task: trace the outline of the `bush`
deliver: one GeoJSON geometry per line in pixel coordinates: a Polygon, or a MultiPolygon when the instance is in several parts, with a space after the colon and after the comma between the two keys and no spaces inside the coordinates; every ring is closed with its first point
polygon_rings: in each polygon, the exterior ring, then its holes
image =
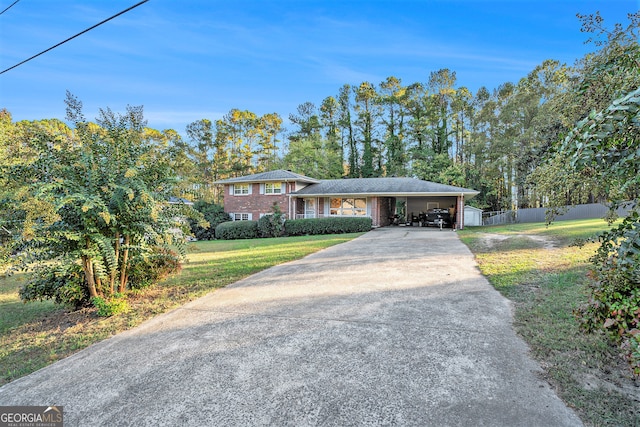
{"type": "Polygon", "coordinates": [[[228,240],[243,239],[250,239],[258,237],[258,232],[257,221],[233,221],[229,222],[225,222],[218,225],[215,230],[215,235],[216,239],[228,240]]]}
{"type": "Polygon", "coordinates": [[[274,203],[272,207],[273,214],[264,215],[260,218],[257,223],[258,235],[263,238],[274,237],[281,237],[284,231],[283,215],[278,204],[274,203]]]}
{"type": "Polygon", "coordinates": [[[594,266],[590,274],[591,280],[589,287],[590,298],[588,302],[575,310],[582,326],[587,331],[604,330],[613,341],[618,344],[626,357],[635,375],[640,376],[640,249],[640,214],[635,210],[618,226],[600,235],[601,245],[596,254],[591,260],[594,266]]]}
{"type": "Polygon", "coordinates": [[[131,289],[140,289],[154,284],[162,280],[172,274],[181,271],[181,258],[177,253],[167,248],[157,246],[152,248],[151,252],[147,253],[138,254],[132,258],[128,268],[128,283],[131,289]]]}
{"type": "Polygon", "coordinates": [[[290,236],[307,235],[334,234],[360,232],[365,232],[371,230],[372,226],[372,219],[368,217],[331,217],[329,218],[319,218],[307,219],[287,220],[285,223],[285,233],[290,236]]]}
{"type": "Polygon", "coordinates": [[[211,240],[215,239],[215,229],[220,223],[231,221],[231,216],[227,213],[225,213],[223,207],[214,203],[212,203],[201,201],[197,201],[193,207],[198,211],[203,214],[205,220],[209,222],[209,227],[206,228],[199,226],[195,220],[190,220],[191,231],[197,240],[211,240]]]}
{"type": "Polygon", "coordinates": [[[113,297],[107,300],[101,297],[94,297],[90,300],[97,309],[97,315],[101,317],[109,317],[121,313],[125,313],[129,311],[130,307],[124,296],[120,294],[116,293],[113,297]]]}
{"type": "Polygon", "coordinates": [[[25,302],[38,301],[49,299],[58,304],[71,306],[77,309],[85,305],[89,302],[89,297],[84,281],[84,272],[79,264],[71,262],[60,262],[53,264],[46,264],[37,266],[31,274],[28,281],[19,291],[20,298],[25,302]]]}

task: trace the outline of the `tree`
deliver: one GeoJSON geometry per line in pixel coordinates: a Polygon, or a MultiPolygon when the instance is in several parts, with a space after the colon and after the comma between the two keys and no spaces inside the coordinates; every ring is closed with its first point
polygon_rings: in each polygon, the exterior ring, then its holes
{"type": "Polygon", "coordinates": [[[327,142],[326,146],[328,150],[339,154],[339,157],[335,160],[336,164],[331,166],[331,169],[338,169],[343,170],[344,154],[345,154],[344,147],[341,140],[340,129],[340,105],[334,97],[330,96],[323,100],[320,109],[320,117],[324,132],[324,137],[327,142]]]}
{"type": "Polygon", "coordinates": [[[414,161],[413,170],[414,175],[420,179],[456,186],[463,186],[465,181],[462,165],[456,164],[453,161],[446,153],[435,153],[428,147],[423,154],[418,159],[414,161]]]}
{"type": "Polygon", "coordinates": [[[247,110],[233,109],[221,119],[216,121],[216,146],[226,146],[229,153],[228,158],[229,167],[228,172],[230,176],[234,177],[246,175],[252,173],[257,165],[256,150],[256,146],[258,142],[259,130],[259,119],[257,115],[247,110]]]}
{"type": "Polygon", "coordinates": [[[396,176],[406,176],[406,171],[407,155],[405,147],[405,117],[407,113],[405,104],[406,94],[406,88],[401,85],[400,79],[390,76],[380,86],[378,102],[385,111],[382,121],[385,127],[385,131],[384,146],[386,154],[386,162],[385,167],[387,175],[396,176]]]}
{"type": "Polygon", "coordinates": [[[433,106],[427,93],[423,85],[419,83],[410,84],[406,89],[406,96],[405,100],[407,109],[410,117],[408,124],[409,129],[408,132],[409,136],[414,142],[414,148],[419,152],[425,148],[433,136],[429,125],[432,119],[434,113],[433,106]]]}
{"type": "Polygon", "coordinates": [[[368,82],[362,82],[359,87],[354,89],[355,93],[355,110],[358,115],[356,122],[359,130],[363,148],[362,155],[362,161],[360,171],[361,176],[365,178],[380,175],[381,164],[375,165],[375,157],[381,162],[381,153],[374,148],[375,140],[374,136],[376,121],[380,114],[378,106],[375,102],[377,97],[376,89],[374,85],[368,82]]]}
{"type": "Polygon", "coordinates": [[[199,240],[215,240],[215,229],[219,224],[232,220],[231,216],[228,213],[224,212],[224,207],[221,205],[201,200],[194,202],[194,209],[201,213],[208,224],[204,226],[199,221],[191,219],[190,221],[191,230],[194,236],[199,240]]]}
{"type": "Polygon", "coordinates": [[[602,21],[599,15],[583,17],[583,29],[607,35],[607,40],[598,45],[602,48],[593,57],[600,57],[601,67],[592,69],[583,82],[588,82],[600,75],[599,81],[603,82],[604,92],[589,90],[594,97],[592,105],[600,105],[607,96],[617,96],[600,110],[593,110],[572,129],[560,145],[557,157],[567,159],[571,173],[586,173],[597,181],[609,199],[612,210],[625,201],[630,201],[630,212],[621,222],[599,236],[600,245],[592,261],[593,265],[589,290],[591,299],[576,311],[586,331],[603,330],[620,345],[636,375],[640,375],[640,337],[638,333],[640,322],[640,207],[640,88],[629,89],[627,80],[618,80],[617,76],[627,76],[632,80],[638,77],[640,66],[640,48],[637,43],[637,35],[640,22],[640,13],[629,14],[631,23],[625,32],[621,25],[616,25],[612,31],[606,31],[601,27],[602,21]]]}
{"type": "Polygon", "coordinates": [[[341,143],[342,151],[344,152],[347,146],[348,158],[348,177],[357,177],[360,175],[359,160],[359,155],[354,134],[351,112],[352,107],[351,100],[351,85],[345,84],[340,89],[338,98],[339,110],[339,117],[338,122],[341,133],[341,143]]]}
{"type": "Polygon", "coordinates": [[[457,79],[455,71],[451,71],[448,69],[443,69],[430,73],[428,85],[433,95],[437,110],[437,121],[435,125],[436,130],[432,148],[437,154],[447,153],[450,147],[448,117],[449,119],[449,108],[453,97],[456,91],[454,87],[457,79]]]}
{"type": "Polygon", "coordinates": [[[576,102],[571,105],[575,111],[573,116],[576,120],[584,117],[592,111],[600,111],[607,107],[614,100],[626,94],[640,86],[640,64],[639,55],[640,47],[638,40],[640,33],[640,12],[628,13],[629,24],[625,27],[617,22],[611,30],[604,25],[604,20],[598,12],[588,15],[576,15],[582,22],[581,31],[591,35],[585,43],[592,43],[598,48],[596,52],[587,55],[578,63],[575,93],[577,97],[576,102]]]}
{"type": "Polygon", "coordinates": [[[603,329],[615,340],[621,344],[636,374],[640,376],[640,338],[638,334],[640,323],[640,312],[638,308],[640,301],[640,164],[638,160],[640,149],[640,88],[615,100],[604,111],[592,114],[581,122],[571,131],[562,144],[561,152],[571,159],[570,165],[579,171],[587,169],[600,179],[606,180],[606,189],[610,192],[612,209],[625,200],[631,200],[630,213],[620,224],[599,236],[600,247],[592,260],[594,264],[590,300],[579,311],[586,330],[603,329]]]}
{"type": "Polygon", "coordinates": [[[220,159],[219,147],[214,143],[214,130],[212,122],[207,119],[201,119],[188,124],[186,127],[186,133],[190,143],[189,145],[181,145],[187,150],[187,154],[194,166],[190,179],[192,186],[192,192],[198,199],[207,200],[215,200],[219,198],[214,188],[211,183],[220,178],[221,172],[225,166],[225,162],[216,162],[216,158],[220,159]]]}
{"type": "Polygon", "coordinates": [[[38,161],[31,163],[22,163],[15,167],[27,176],[30,171],[33,177],[27,184],[23,199],[36,204],[24,203],[25,221],[22,232],[24,261],[38,261],[42,267],[22,290],[20,295],[26,300],[52,298],[64,302],[84,303],[89,298],[110,296],[127,289],[132,254],[141,255],[155,247],[171,244],[178,237],[170,232],[176,225],[177,209],[166,204],[175,184],[170,157],[164,155],[166,148],[154,144],[145,135],[142,107],[127,107],[126,114],[116,114],[109,109],[101,110],[96,124],[87,122],[82,113],[82,102],[67,92],[67,119],[76,126],[71,137],[51,139],[46,136],[37,139],[38,161]],[[64,289],[64,279],[58,289],[46,288],[46,281],[57,271],[65,271],[72,275],[76,264],[82,273],[82,281],[68,280],[77,286],[73,289],[64,289]],[[60,293],[75,293],[71,297],[60,293]]]}
{"type": "Polygon", "coordinates": [[[461,87],[454,94],[451,104],[451,109],[453,121],[453,132],[455,145],[453,147],[453,151],[452,156],[457,162],[461,164],[465,161],[464,157],[465,151],[465,142],[468,135],[468,122],[472,113],[472,107],[471,102],[472,96],[469,90],[465,87],[461,87]]]}
{"type": "Polygon", "coordinates": [[[322,126],[317,111],[316,106],[310,102],[305,102],[297,107],[298,115],[290,114],[289,119],[293,124],[298,126],[298,129],[292,132],[289,136],[289,140],[292,141],[311,137],[318,134],[322,126]]]}
{"type": "Polygon", "coordinates": [[[268,113],[260,117],[258,121],[258,148],[256,152],[257,157],[256,162],[256,171],[262,171],[269,170],[275,163],[277,159],[277,154],[278,142],[277,135],[282,131],[282,118],[276,113],[268,113]]]}
{"type": "Polygon", "coordinates": [[[310,137],[303,139],[291,141],[288,151],[283,160],[284,167],[297,173],[319,179],[336,179],[342,177],[343,170],[341,157],[339,151],[335,150],[330,141],[322,138],[317,134],[310,137]]]}

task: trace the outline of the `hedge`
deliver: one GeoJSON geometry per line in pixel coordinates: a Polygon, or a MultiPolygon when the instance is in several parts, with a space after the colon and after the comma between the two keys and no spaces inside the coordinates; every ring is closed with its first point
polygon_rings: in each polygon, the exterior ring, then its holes
{"type": "Polygon", "coordinates": [[[277,237],[283,236],[284,228],[283,220],[282,215],[269,214],[271,215],[265,215],[257,221],[257,226],[258,236],[262,238],[277,237]]]}
{"type": "Polygon", "coordinates": [[[243,239],[252,239],[258,237],[258,232],[257,221],[247,220],[237,221],[224,222],[218,225],[215,230],[215,235],[216,239],[226,240],[243,239]]]}
{"type": "Polygon", "coordinates": [[[291,236],[306,235],[333,234],[345,233],[362,232],[370,231],[372,227],[372,219],[368,217],[331,217],[327,218],[316,218],[288,220],[285,223],[285,235],[291,236]]]}

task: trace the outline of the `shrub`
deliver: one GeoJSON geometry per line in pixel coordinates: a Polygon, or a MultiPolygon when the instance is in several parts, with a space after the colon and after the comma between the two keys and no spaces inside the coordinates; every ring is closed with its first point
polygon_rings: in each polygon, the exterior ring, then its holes
{"type": "Polygon", "coordinates": [[[371,230],[372,226],[372,219],[368,217],[331,217],[329,218],[317,218],[307,219],[287,220],[285,223],[285,233],[290,236],[305,235],[334,234],[358,232],[365,232],[371,230]]]}
{"type": "Polygon", "coordinates": [[[272,214],[265,215],[260,218],[257,223],[258,235],[263,238],[268,237],[278,237],[282,235],[284,231],[284,218],[279,206],[275,202],[272,207],[272,214]]]}
{"type": "Polygon", "coordinates": [[[133,289],[138,289],[146,287],[156,283],[167,277],[171,274],[181,271],[181,258],[177,253],[167,248],[157,246],[152,248],[151,252],[138,254],[133,257],[129,265],[128,272],[129,277],[128,284],[133,289]]]}
{"type": "Polygon", "coordinates": [[[229,222],[225,222],[218,225],[215,230],[215,236],[217,239],[228,240],[257,238],[258,234],[257,221],[233,221],[229,222]]]}
{"type": "Polygon", "coordinates": [[[228,222],[232,219],[228,213],[225,213],[223,207],[214,203],[212,203],[201,201],[197,201],[193,207],[198,211],[203,214],[205,220],[209,222],[209,227],[206,228],[199,226],[195,220],[190,220],[191,231],[198,240],[211,240],[215,239],[215,230],[218,225],[224,222],[228,222]]]}
{"type": "Polygon", "coordinates": [[[612,340],[619,345],[636,375],[640,377],[640,249],[640,214],[634,210],[619,226],[600,235],[601,246],[591,260],[594,266],[590,274],[591,281],[589,285],[590,298],[588,302],[575,311],[585,331],[604,330],[612,340]]]}
{"type": "Polygon", "coordinates": [[[28,281],[19,291],[20,298],[25,302],[38,301],[49,299],[58,304],[71,306],[77,309],[85,305],[89,302],[89,296],[84,281],[84,272],[79,264],[71,262],[61,262],[53,264],[45,264],[37,266],[31,274],[28,281]]]}
{"type": "Polygon", "coordinates": [[[120,294],[116,293],[109,299],[105,299],[101,297],[94,297],[90,300],[97,309],[97,315],[101,317],[109,317],[121,313],[125,313],[129,311],[130,307],[124,296],[120,294]]]}

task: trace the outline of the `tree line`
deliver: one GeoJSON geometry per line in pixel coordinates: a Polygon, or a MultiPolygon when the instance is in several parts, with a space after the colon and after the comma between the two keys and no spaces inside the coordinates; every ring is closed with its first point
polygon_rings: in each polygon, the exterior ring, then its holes
{"type": "Polygon", "coordinates": [[[207,188],[214,201],[220,202],[220,196],[209,184],[218,179],[283,168],[320,179],[352,177],[407,176],[479,190],[481,194],[472,202],[486,210],[535,207],[603,200],[608,197],[606,189],[596,181],[583,176],[577,185],[558,192],[556,169],[563,166],[547,164],[563,137],[583,118],[591,112],[603,109],[614,99],[638,87],[640,78],[632,58],[638,53],[636,12],[626,28],[619,24],[611,29],[605,28],[599,15],[578,15],[596,50],[570,66],[551,59],[543,62],[516,83],[507,82],[492,90],[482,86],[474,93],[458,82],[455,70],[443,69],[431,72],[425,82],[403,83],[399,77],[391,76],[378,83],[343,84],[335,95],[326,96],[319,105],[305,101],[288,118],[292,127],[285,131],[282,118],[275,113],[258,116],[251,112],[234,109],[216,122],[205,119],[195,121],[186,127],[187,141],[175,141],[187,154],[191,170],[183,175],[196,189],[207,188]]]}

